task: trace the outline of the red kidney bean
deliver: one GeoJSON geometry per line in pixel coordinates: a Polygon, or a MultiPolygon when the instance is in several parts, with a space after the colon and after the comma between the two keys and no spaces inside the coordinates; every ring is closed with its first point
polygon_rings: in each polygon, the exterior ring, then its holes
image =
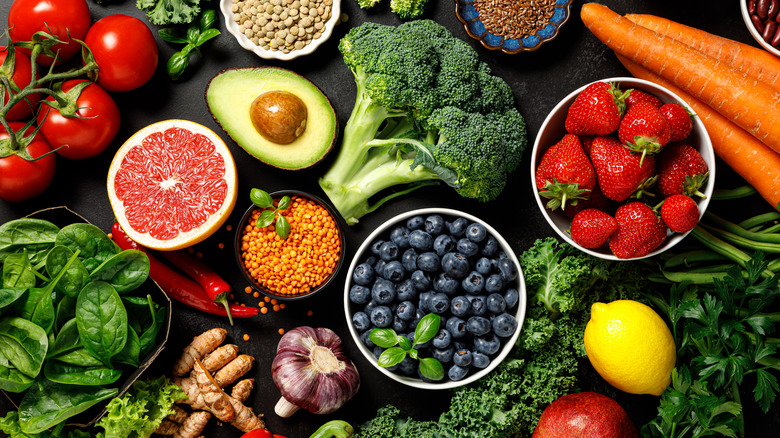
{"type": "Polygon", "coordinates": [[[771,45],[776,46],[780,45],[780,26],[779,26],[774,35],[771,42],[770,43],[771,45]]]}
{"type": "Polygon", "coordinates": [[[771,0],[758,0],[757,3],[757,7],[756,14],[763,20],[767,18],[768,11],[771,0]]]}
{"type": "Polygon", "coordinates": [[[749,15],[754,15],[756,12],[756,6],[757,0],[748,0],[748,11],[749,15]]]}
{"type": "Polygon", "coordinates": [[[762,34],[762,37],[766,42],[771,44],[771,42],[778,28],[778,23],[772,21],[767,22],[764,30],[762,34]]]}
{"type": "Polygon", "coordinates": [[[756,29],[760,34],[763,34],[765,26],[764,27],[764,22],[758,16],[758,15],[753,14],[755,15],[751,15],[751,21],[756,29]]]}
{"type": "Polygon", "coordinates": [[[771,20],[775,20],[778,15],[778,12],[780,12],[780,0],[771,0],[767,13],[767,17],[771,20]]]}

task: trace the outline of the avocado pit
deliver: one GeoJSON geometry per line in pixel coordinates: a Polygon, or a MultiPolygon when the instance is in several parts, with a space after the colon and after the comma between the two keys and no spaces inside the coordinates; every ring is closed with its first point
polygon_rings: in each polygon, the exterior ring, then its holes
{"type": "Polygon", "coordinates": [[[290,144],[302,135],[306,128],[307,110],[305,103],[296,95],[287,91],[276,90],[263,93],[254,99],[250,107],[250,119],[257,132],[269,141],[279,144],[290,144]]]}

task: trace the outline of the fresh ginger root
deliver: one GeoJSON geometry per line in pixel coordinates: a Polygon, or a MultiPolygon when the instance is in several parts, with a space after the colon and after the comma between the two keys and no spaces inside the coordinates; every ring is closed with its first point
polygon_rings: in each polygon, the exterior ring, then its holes
{"type": "Polygon", "coordinates": [[[193,369],[196,360],[202,359],[209,353],[215,350],[225,339],[227,335],[227,330],[220,328],[214,328],[203,333],[194,338],[192,342],[186,347],[178,360],[174,363],[173,372],[175,376],[183,376],[193,369]]]}
{"type": "Polygon", "coordinates": [[[200,360],[196,358],[193,370],[195,380],[202,396],[205,405],[209,411],[213,413],[216,418],[224,422],[232,422],[235,418],[235,411],[227,397],[229,397],[217,383],[212,376],[203,366],[200,360]]]}

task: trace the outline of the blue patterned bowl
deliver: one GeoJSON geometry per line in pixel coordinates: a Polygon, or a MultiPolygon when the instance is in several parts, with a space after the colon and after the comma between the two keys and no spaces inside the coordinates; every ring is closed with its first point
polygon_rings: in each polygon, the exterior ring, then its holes
{"type": "Polygon", "coordinates": [[[554,11],[548,22],[544,26],[521,38],[509,37],[490,32],[491,17],[487,17],[484,11],[480,12],[480,7],[474,6],[481,1],[487,3],[491,0],[455,0],[457,17],[464,25],[466,32],[473,38],[478,40],[486,49],[497,50],[510,54],[537,50],[542,44],[555,38],[559,30],[568,20],[570,16],[572,0],[555,0],[554,11]]]}

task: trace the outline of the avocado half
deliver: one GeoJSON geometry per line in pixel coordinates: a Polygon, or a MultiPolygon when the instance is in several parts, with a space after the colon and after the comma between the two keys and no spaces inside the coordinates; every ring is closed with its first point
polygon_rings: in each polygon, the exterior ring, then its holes
{"type": "Polygon", "coordinates": [[[322,160],[332,148],[338,136],[338,124],[335,111],[329,100],[321,90],[309,80],[289,70],[276,67],[227,68],[212,78],[206,88],[206,100],[210,111],[214,119],[235,142],[247,152],[263,162],[275,167],[291,170],[307,168],[322,160]],[[250,116],[250,109],[255,98],[270,91],[284,91],[294,94],[305,104],[307,112],[305,128],[302,134],[290,143],[280,144],[269,140],[258,132],[250,116]]]}

